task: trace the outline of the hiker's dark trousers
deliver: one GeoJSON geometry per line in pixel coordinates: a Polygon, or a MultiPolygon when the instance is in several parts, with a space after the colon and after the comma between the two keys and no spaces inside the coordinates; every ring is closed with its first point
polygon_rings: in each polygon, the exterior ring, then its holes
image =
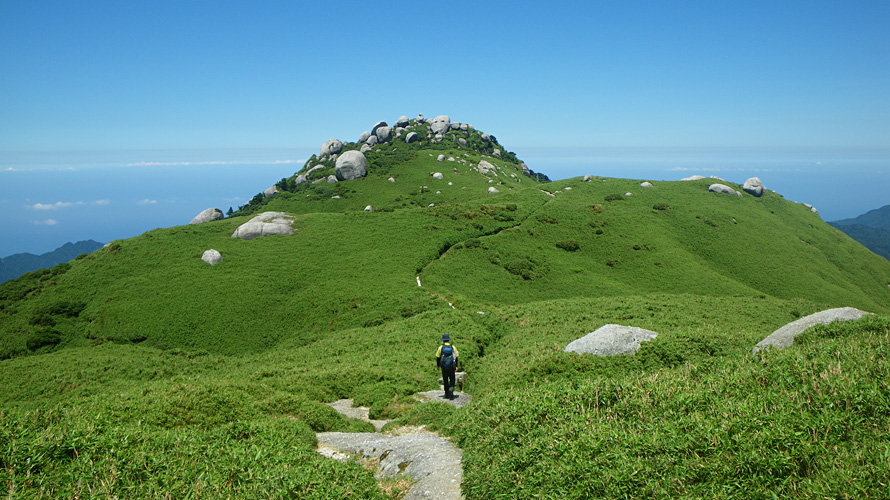
{"type": "Polygon", "coordinates": [[[453,392],[455,384],[455,369],[453,368],[449,369],[444,367],[442,369],[443,382],[444,388],[446,392],[453,392]]]}

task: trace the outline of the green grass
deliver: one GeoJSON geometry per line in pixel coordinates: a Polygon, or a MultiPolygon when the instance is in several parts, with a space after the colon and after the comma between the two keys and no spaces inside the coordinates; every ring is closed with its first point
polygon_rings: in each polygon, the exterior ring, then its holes
{"type": "Polygon", "coordinates": [[[883,317],[848,325],[821,327],[791,348],[758,356],[730,356],[724,359],[703,359],[649,372],[632,370],[608,376],[586,373],[496,393],[445,425],[464,447],[465,491],[468,498],[576,498],[589,497],[764,498],[885,498],[890,477],[886,464],[890,454],[890,359],[890,319],[883,317]]]}
{"type": "MultiPolygon", "coordinates": [[[[386,498],[369,472],[356,463],[335,462],[316,455],[314,431],[371,431],[370,424],[345,419],[324,403],[347,397],[371,409],[371,416],[438,430],[463,446],[466,498],[667,497],[700,498],[844,497],[880,498],[888,483],[888,331],[890,264],[824,223],[814,213],[775,194],[738,197],[707,192],[707,182],[659,182],[645,190],[634,180],[594,178],[542,183],[523,175],[519,162],[506,150],[499,160],[475,132],[464,149],[452,138],[434,144],[425,139],[410,146],[398,140],[369,154],[369,176],[335,185],[279,182],[282,194],[257,198],[226,220],[150,231],[52,269],[33,272],[0,287],[0,483],[10,497],[161,497],[386,498]],[[410,395],[437,388],[434,353],[443,332],[455,339],[475,402],[459,410],[442,404],[418,404],[410,395]],[[780,326],[818,310],[851,305],[880,315],[860,322],[816,328],[786,350],[750,355],[752,346],[780,326]],[[595,357],[562,352],[564,345],[610,322],[658,331],[635,356],[595,357]],[[269,209],[295,215],[295,234],[244,241],[229,237],[248,215],[269,209]],[[220,251],[225,260],[211,267],[199,258],[209,247],[220,251]],[[501,168],[494,176],[472,170],[483,159],[501,168]],[[437,162],[438,153],[458,161],[437,162]]],[[[331,175],[334,165],[328,160],[309,180],[331,175]]]]}

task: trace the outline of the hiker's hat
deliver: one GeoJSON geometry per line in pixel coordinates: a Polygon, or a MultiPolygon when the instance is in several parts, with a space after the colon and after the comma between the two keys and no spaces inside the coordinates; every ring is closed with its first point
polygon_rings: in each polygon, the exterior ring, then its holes
{"type": "Polygon", "coordinates": [[[447,334],[443,334],[441,340],[443,342],[450,342],[450,338],[449,334],[445,333],[447,334]]]}

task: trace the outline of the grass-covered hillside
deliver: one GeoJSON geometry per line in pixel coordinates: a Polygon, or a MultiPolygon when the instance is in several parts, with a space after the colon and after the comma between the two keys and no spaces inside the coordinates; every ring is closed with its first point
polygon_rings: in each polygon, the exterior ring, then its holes
{"type": "MultiPolygon", "coordinates": [[[[150,231],[54,268],[28,274],[0,286],[0,481],[11,497],[202,497],[385,498],[399,493],[360,465],[324,459],[314,452],[316,431],[370,429],[369,425],[345,419],[323,403],[350,396],[376,416],[434,428],[463,446],[466,498],[673,497],[756,498],[803,496],[881,498],[890,454],[890,362],[890,263],[864,249],[806,208],[769,191],[759,198],[708,192],[710,181],[660,182],[592,177],[546,182],[490,136],[471,128],[450,128],[438,140],[427,123],[415,120],[366,152],[367,177],[329,184],[337,163],[330,152],[315,156],[294,176],[276,181],[277,194],[259,194],[229,219],[150,231]],[[418,405],[411,394],[436,388],[435,350],[442,332],[455,338],[474,401],[460,410],[434,403],[418,405]],[[864,321],[818,329],[789,349],[751,355],[752,346],[781,325],[821,309],[846,305],[878,314],[864,321]],[[598,358],[561,352],[567,343],[610,322],[659,331],[635,356],[598,358]],[[293,215],[293,234],[244,240],[230,237],[237,227],[264,210],[293,215]],[[224,257],[213,267],[200,259],[212,247],[224,257]]],[[[344,142],[339,155],[364,144],[344,142]]]]}

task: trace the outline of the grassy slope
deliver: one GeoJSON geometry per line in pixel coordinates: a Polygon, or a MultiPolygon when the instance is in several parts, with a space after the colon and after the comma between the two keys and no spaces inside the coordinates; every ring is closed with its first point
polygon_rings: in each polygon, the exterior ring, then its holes
{"type": "MultiPolygon", "coordinates": [[[[467,497],[645,494],[732,497],[774,488],[779,477],[784,493],[830,491],[841,470],[853,468],[867,491],[883,478],[868,469],[886,453],[886,383],[886,324],[880,322],[836,339],[814,341],[813,348],[766,356],[779,364],[751,360],[749,348],[779,325],[823,308],[850,305],[886,314],[890,265],[820,221],[814,214],[775,195],[740,198],[706,192],[707,182],[658,183],[650,190],[620,179],[570,180],[542,185],[521,176],[480,176],[460,162],[435,162],[437,153],[478,162],[477,153],[392,145],[369,158],[385,165],[364,179],[336,185],[309,184],[263,201],[262,210],[283,210],[297,215],[295,235],[244,241],[228,237],[245,218],[158,230],[119,243],[50,272],[31,275],[1,290],[0,335],[5,353],[22,352],[26,339],[49,327],[60,333],[60,345],[0,363],[0,479],[9,490],[52,495],[185,496],[196,483],[209,496],[377,496],[372,477],[358,467],[318,459],[311,431],[364,428],[339,417],[320,402],[351,396],[378,416],[397,416],[413,406],[410,393],[435,387],[434,351],[442,331],[455,335],[478,403],[459,411],[418,408],[405,415],[442,428],[465,446],[467,497]],[[814,367],[842,361],[851,377],[828,378],[859,407],[832,407],[831,419],[855,416],[863,405],[876,407],[872,427],[856,430],[854,443],[873,451],[857,454],[847,445],[831,460],[815,458],[817,436],[793,421],[795,413],[815,417],[824,407],[806,389],[821,375],[814,367]],[[635,356],[603,359],[561,353],[562,345],[606,323],[632,324],[661,332],[635,356]],[[725,428],[752,420],[767,422],[769,441],[741,441],[725,428]],[[591,415],[582,401],[602,388],[619,395],[607,401],[616,413],[591,415]],[[723,454],[680,444],[705,440],[709,434],[731,444],[723,454]],[[207,247],[221,251],[225,260],[212,268],[198,258],[207,247]],[[763,456],[754,479],[738,482],[751,456],[763,456]],[[84,305],[79,315],[62,315],[66,302],[84,305]],[[668,467],[674,472],[663,486],[650,482],[668,467]],[[769,417],[784,398],[795,402],[777,417],[769,417]],[[628,191],[634,195],[610,203],[606,197],[628,191]],[[399,169],[384,161],[407,158],[409,164],[399,169]],[[555,246],[566,241],[578,243],[576,252],[555,246]],[[502,193],[486,194],[492,184],[502,193]]],[[[486,158],[512,173],[517,165],[486,158]]]]}

